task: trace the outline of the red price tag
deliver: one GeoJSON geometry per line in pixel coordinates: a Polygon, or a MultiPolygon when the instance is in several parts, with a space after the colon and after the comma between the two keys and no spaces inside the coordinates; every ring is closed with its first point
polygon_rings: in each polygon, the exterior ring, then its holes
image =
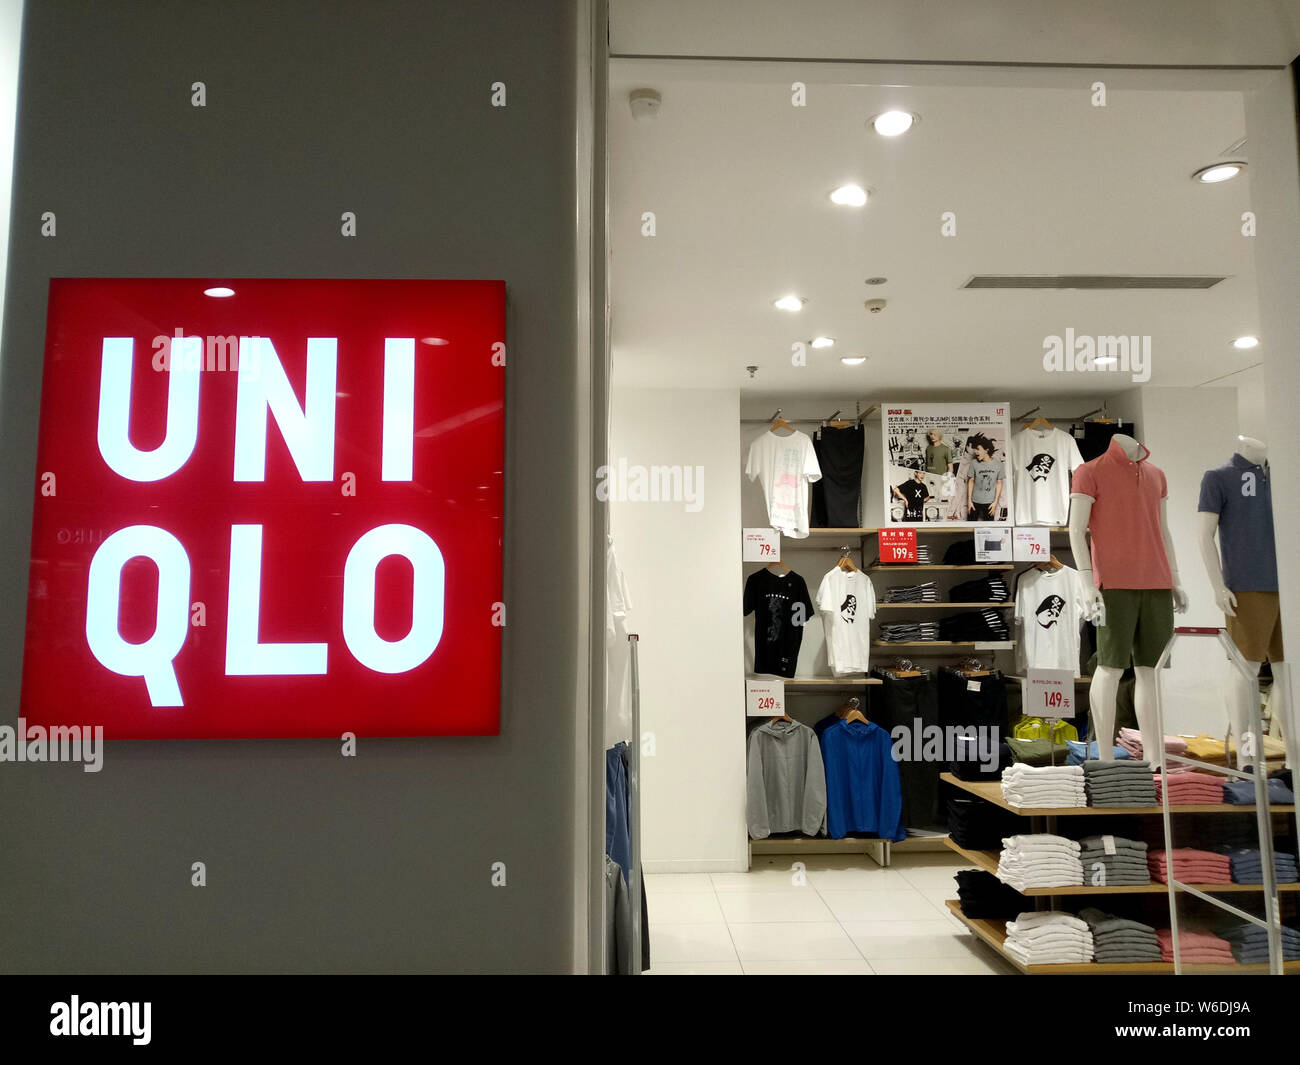
{"type": "Polygon", "coordinates": [[[886,564],[903,563],[915,563],[917,559],[916,530],[911,528],[904,529],[881,529],[878,534],[878,540],[881,562],[886,564]]]}

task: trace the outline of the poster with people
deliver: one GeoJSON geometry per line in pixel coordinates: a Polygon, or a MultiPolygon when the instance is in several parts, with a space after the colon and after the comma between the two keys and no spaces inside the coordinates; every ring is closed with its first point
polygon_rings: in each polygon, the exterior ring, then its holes
{"type": "Polygon", "coordinates": [[[887,523],[908,526],[945,525],[966,526],[1010,524],[1012,468],[1006,457],[1010,436],[1008,403],[882,403],[882,446],[884,509],[887,523]]]}

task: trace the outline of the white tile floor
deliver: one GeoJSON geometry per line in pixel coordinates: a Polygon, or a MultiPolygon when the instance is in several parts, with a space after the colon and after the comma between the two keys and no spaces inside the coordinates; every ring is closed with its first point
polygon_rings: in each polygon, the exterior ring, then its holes
{"type": "Polygon", "coordinates": [[[650,974],[834,974],[1014,974],[1017,970],[980,942],[945,909],[944,901],[955,896],[954,872],[970,867],[951,853],[896,854],[892,868],[882,869],[866,855],[806,856],[806,884],[795,884],[791,856],[759,856],[748,873],[649,874],[646,879],[653,967],[650,974]]]}

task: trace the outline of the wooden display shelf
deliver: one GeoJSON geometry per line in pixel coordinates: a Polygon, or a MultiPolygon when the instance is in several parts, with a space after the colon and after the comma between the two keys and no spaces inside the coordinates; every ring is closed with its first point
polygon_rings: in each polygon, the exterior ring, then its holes
{"type": "Polygon", "coordinates": [[[1008,571],[1014,569],[1013,563],[940,564],[916,563],[874,563],[864,568],[873,571],[895,571],[902,572],[925,571],[1008,571]]]}
{"type": "MultiPolygon", "coordinates": [[[[1075,685],[1090,685],[1093,681],[1093,676],[1076,677],[1074,681],[1075,685]]],[[[1022,675],[1006,674],[1007,679],[1023,684],[1027,682],[1027,678],[1022,675]]]]}
{"type": "MultiPolygon", "coordinates": [[[[1168,894],[1168,885],[1161,882],[1153,882],[1146,885],[1116,885],[1110,886],[1076,885],[1014,889],[1026,897],[1081,896],[1117,894],[1168,894]]],[[[978,868],[995,875],[999,864],[999,852],[967,850],[946,837],[946,845],[978,868]]],[[[1230,883],[1224,884],[1196,884],[1188,885],[1205,893],[1240,893],[1263,892],[1263,885],[1230,883]]],[[[1300,892],[1300,883],[1278,884],[1278,892],[1300,892]]]]}
{"type": "Polygon", "coordinates": [[[883,679],[873,677],[859,678],[845,677],[847,678],[793,678],[785,680],[785,688],[801,688],[814,690],[821,689],[830,690],[863,686],[883,685],[883,679]]]}
{"type": "MultiPolygon", "coordinates": [[[[1018,807],[1010,804],[1003,794],[999,781],[964,781],[951,772],[943,772],[939,779],[1010,812],[1027,817],[1136,815],[1158,816],[1162,814],[1162,805],[1135,807],[1018,807]]],[[[1174,805],[1170,807],[1171,814],[1237,813],[1254,814],[1255,805],[1225,804],[1174,805]]],[[[1277,814],[1294,814],[1296,808],[1291,804],[1270,805],[1270,812],[1277,814]]]]}
{"type": "MultiPolygon", "coordinates": [[[[915,529],[918,535],[928,534],[955,535],[963,534],[972,535],[976,528],[994,527],[999,528],[1012,528],[1017,526],[1009,525],[980,525],[948,526],[912,525],[904,523],[884,527],[884,531],[907,529],[915,529]]],[[[867,528],[827,528],[809,527],[809,538],[820,536],[851,535],[863,536],[876,534],[883,529],[879,527],[867,528]]],[[[1069,532],[1069,527],[1041,527],[1033,526],[1033,528],[1044,528],[1055,534],[1064,534],[1069,532]]]]}
{"type": "Polygon", "coordinates": [[[985,608],[1008,609],[1014,608],[1014,602],[1005,601],[993,602],[973,602],[967,603],[946,601],[939,602],[897,603],[877,602],[877,610],[886,609],[914,609],[953,608],[972,609],[985,608]]]}
{"type": "MultiPolygon", "coordinates": [[[[1174,963],[1162,962],[1140,963],[1103,963],[1091,962],[1067,964],[1026,965],[1005,951],[1005,920],[969,918],[963,913],[958,900],[947,900],[946,905],[950,912],[977,937],[1023,973],[1035,975],[1174,974],[1174,963]]],[[[1186,963],[1182,966],[1183,974],[1215,974],[1268,973],[1269,967],[1266,963],[1252,964],[1213,965],[1186,963]]],[[[1283,963],[1283,972],[1290,974],[1300,973],[1300,960],[1283,963]]]]}

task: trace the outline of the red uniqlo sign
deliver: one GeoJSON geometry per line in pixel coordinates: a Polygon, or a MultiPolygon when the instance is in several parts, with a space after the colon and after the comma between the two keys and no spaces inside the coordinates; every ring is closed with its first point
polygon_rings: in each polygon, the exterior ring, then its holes
{"type": "Polygon", "coordinates": [[[896,563],[915,563],[917,559],[917,550],[916,531],[912,527],[903,529],[879,529],[878,534],[878,543],[881,562],[889,564],[896,563]]]}
{"type": "Polygon", "coordinates": [[[103,724],[106,738],[481,735],[498,733],[501,642],[505,360],[503,281],[236,280],[228,297],[199,280],[58,279],[51,282],[40,421],[21,715],[36,726],[103,724]]]}

